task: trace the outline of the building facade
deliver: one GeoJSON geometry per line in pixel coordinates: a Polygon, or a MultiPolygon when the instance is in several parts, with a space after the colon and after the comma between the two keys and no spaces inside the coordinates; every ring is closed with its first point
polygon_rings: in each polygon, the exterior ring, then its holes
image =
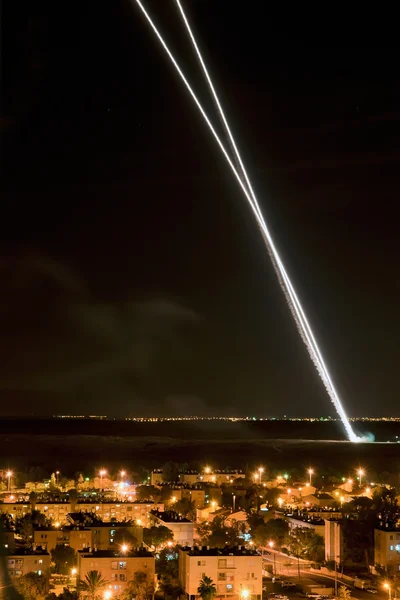
{"type": "Polygon", "coordinates": [[[325,561],[335,561],[337,565],[342,564],[343,554],[343,541],[342,528],[341,523],[336,520],[325,520],[325,561]]]}
{"type": "Polygon", "coordinates": [[[153,511],[151,516],[155,525],[164,526],[171,530],[175,543],[183,546],[192,545],[194,536],[194,523],[176,513],[177,512],[169,511],[161,512],[153,511]]]}
{"type": "Polygon", "coordinates": [[[381,567],[390,575],[399,574],[400,568],[400,529],[396,528],[389,528],[384,527],[374,529],[374,564],[381,567]]]}
{"type": "Polygon", "coordinates": [[[103,578],[107,580],[109,589],[113,595],[117,595],[123,592],[134,578],[135,573],[145,573],[148,586],[148,595],[151,599],[154,590],[155,574],[155,558],[151,553],[143,549],[133,550],[126,553],[114,552],[109,550],[85,551],[78,552],[78,580],[84,580],[87,573],[92,570],[98,570],[101,574],[103,578]]]}
{"type": "Polygon", "coordinates": [[[40,575],[45,574],[50,567],[50,555],[47,551],[40,549],[37,550],[19,549],[7,555],[6,559],[7,567],[9,574],[12,579],[25,575],[30,572],[34,572],[40,575]]]}
{"type": "Polygon", "coordinates": [[[211,577],[217,588],[217,597],[221,597],[239,600],[246,596],[252,600],[261,600],[262,594],[262,557],[256,551],[238,547],[233,548],[216,549],[200,548],[184,548],[179,550],[179,578],[188,600],[194,600],[199,598],[197,590],[204,575],[211,577]]]}

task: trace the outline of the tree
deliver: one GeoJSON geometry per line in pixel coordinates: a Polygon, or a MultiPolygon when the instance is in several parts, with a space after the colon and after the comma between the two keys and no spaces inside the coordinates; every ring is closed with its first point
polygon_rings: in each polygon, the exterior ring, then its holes
{"type": "Polygon", "coordinates": [[[167,546],[160,551],[156,560],[156,564],[155,569],[157,574],[165,576],[174,579],[178,578],[178,546],[170,547],[167,546]]]}
{"type": "Polygon", "coordinates": [[[36,505],[37,499],[37,493],[33,491],[29,493],[29,501],[31,505],[31,509],[34,510],[36,505]]]}
{"type": "Polygon", "coordinates": [[[173,577],[167,574],[163,574],[159,582],[158,587],[161,592],[166,600],[176,600],[181,597],[185,593],[177,577],[173,577]]]}
{"type": "Polygon", "coordinates": [[[149,580],[147,573],[139,571],[134,573],[133,581],[130,581],[122,596],[122,600],[130,600],[133,596],[137,600],[145,600],[154,594],[154,587],[153,582],[149,580]]]}
{"type": "Polygon", "coordinates": [[[297,527],[292,530],[291,534],[286,536],[285,543],[291,554],[298,558],[302,557],[317,562],[322,562],[324,559],[324,541],[322,537],[314,532],[312,529],[304,527],[297,527]]]}
{"type": "Polygon", "coordinates": [[[31,545],[33,536],[34,526],[44,526],[48,524],[48,520],[44,514],[37,510],[32,510],[31,514],[27,514],[18,521],[17,526],[19,532],[24,539],[27,545],[31,545]]]}
{"type": "Polygon", "coordinates": [[[264,524],[257,526],[252,533],[252,538],[256,546],[266,548],[269,542],[273,542],[273,546],[277,549],[281,549],[288,531],[288,523],[282,519],[271,519],[264,524]]]}
{"type": "Polygon", "coordinates": [[[244,525],[233,520],[231,525],[226,525],[223,517],[215,517],[212,522],[199,524],[196,528],[197,536],[201,544],[216,547],[224,547],[227,545],[234,546],[240,543],[241,536],[244,532],[244,525]]]}
{"type": "Polygon", "coordinates": [[[350,600],[351,596],[351,593],[350,589],[343,585],[344,586],[340,586],[338,595],[341,600],[350,600]]]}
{"type": "Polygon", "coordinates": [[[158,499],[160,495],[160,490],[152,485],[142,485],[136,487],[136,499],[140,501],[146,501],[150,500],[154,501],[158,499]]]}
{"type": "Polygon", "coordinates": [[[143,529],[143,535],[145,543],[150,546],[154,547],[156,552],[160,546],[168,542],[173,540],[173,534],[171,530],[164,526],[151,526],[153,527],[143,529]]]}
{"type": "Polygon", "coordinates": [[[179,480],[179,466],[177,463],[169,461],[163,466],[162,473],[163,481],[167,483],[170,482],[175,482],[179,480]]]}
{"type": "Polygon", "coordinates": [[[15,586],[25,600],[44,600],[49,593],[50,587],[48,577],[31,572],[21,576],[15,580],[15,586]]]}
{"type": "Polygon", "coordinates": [[[78,498],[78,492],[76,488],[70,488],[67,493],[69,500],[72,506],[72,512],[75,512],[76,505],[78,498]]]}
{"type": "Polygon", "coordinates": [[[186,498],[179,499],[174,505],[174,511],[183,516],[183,517],[187,517],[193,521],[196,514],[194,502],[186,498]]]}
{"type": "Polygon", "coordinates": [[[70,573],[72,568],[76,565],[77,554],[74,549],[69,546],[67,546],[63,545],[58,545],[53,549],[51,549],[51,556],[52,560],[55,564],[55,572],[59,574],[66,575],[70,573]]]}
{"type": "Polygon", "coordinates": [[[212,579],[208,576],[204,575],[200,582],[199,586],[197,590],[198,593],[203,600],[213,600],[217,593],[216,587],[212,579]]]}
{"type": "Polygon", "coordinates": [[[46,598],[46,600],[76,600],[78,599],[78,595],[76,591],[70,591],[68,588],[64,587],[62,593],[57,596],[54,592],[50,593],[46,598]]]}
{"type": "Polygon", "coordinates": [[[102,592],[108,583],[102,576],[102,574],[97,570],[91,570],[86,574],[85,579],[80,581],[78,585],[79,591],[82,595],[90,600],[98,600],[102,592]]]}

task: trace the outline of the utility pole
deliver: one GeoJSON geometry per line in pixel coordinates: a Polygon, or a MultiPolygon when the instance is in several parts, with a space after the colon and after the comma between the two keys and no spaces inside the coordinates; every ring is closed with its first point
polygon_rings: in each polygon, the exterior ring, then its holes
{"type": "Polygon", "coordinates": [[[335,597],[337,597],[338,593],[338,587],[337,570],[337,562],[336,558],[338,557],[335,557],[335,597]]]}

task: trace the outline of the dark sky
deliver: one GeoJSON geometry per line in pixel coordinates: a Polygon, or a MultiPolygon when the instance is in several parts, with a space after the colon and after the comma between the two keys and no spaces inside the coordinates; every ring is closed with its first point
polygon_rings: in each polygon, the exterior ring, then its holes
{"type": "MultiPolygon", "coordinates": [[[[66,4],[42,13],[34,2],[22,18],[20,13],[4,38],[2,84],[2,197],[0,292],[0,414],[62,413],[124,415],[188,414],[234,414],[268,416],[333,414],[331,405],[298,335],[249,208],[186,93],[133,1],[82,2],[79,15],[66,4]]],[[[400,347],[400,281],[398,265],[400,92],[397,48],[305,48],[275,29],[261,2],[246,2],[246,8],[228,0],[185,0],[186,7],[225,106],[266,217],[318,338],[350,416],[398,414],[400,347]]],[[[214,109],[172,0],[145,1],[210,112],[214,109]]]]}

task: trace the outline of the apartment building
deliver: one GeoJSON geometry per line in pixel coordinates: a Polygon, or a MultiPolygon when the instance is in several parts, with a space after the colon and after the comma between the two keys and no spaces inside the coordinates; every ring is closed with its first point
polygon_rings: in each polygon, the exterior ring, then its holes
{"type": "Polygon", "coordinates": [[[262,594],[262,557],[255,550],[251,550],[240,547],[218,549],[206,548],[184,548],[179,550],[179,577],[188,600],[194,600],[199,598],[197,590],[201,580],[204,575],[210,576],[217,588],[217,596],[237,600],[247,597],[252,600],[261,600],[262,594]]]}
{"type": "Polygon", "coordinates": [[[97,570],[101,573],[102,577],[108,581],[108,587],[113,594],[117,595],[124,591],[136,573],[141,572],[146,574],[149,588],[149,598],[152,597],[155,579],[155,559],[153,554],[144,549],[133,549],[126,553],[118,552],[114,552],[110,550],[82,551],[78,551],[78,580],[84,579],[87,573],[92,570],[97,570]]]}
{"type": "Polygon", "coordinates": [[[43,502],[35,502],[33,508],[45,514],[47,518],[51,520],[61,526],[67,524],[67,515],[72,511],[71,503],[67,502],[51,502],[47,503],[43,502]]]}
{"type": "Polygon", "coordinates": [[[18,519],[23,517],[31,512],[31,506],[29,502],[5,502],[0,504],[0,514],[8,514],[14,519],[18,519]]]}
{"type": "Polygon", "coordinates": [[[85,512],[93,513],[103,521],[108,522],[115,520],[119,522],[128,521],[134,521],[140,526],[145,527],[149,527],[149,515],[152,510],[164,511],[164,503],[144,502],[117,502],[107,501],[102,503],[82,502],[76,504],[76,512],[80,511],[85,512]]]}
{"type": "Polygon", "coordinates": [[[57,527],[41,527],[33,531],[33,537],[34,543],[39,546],[49,551],[54,548],[58,545],[69,545],[70,540],[68,528],[65,531],[63,527],[55,528],[57,527]]]}
{"type": "Polygon", "coordinates": [[[383,568],[390,575],[398,574],[400,570],[400,529],[394,526],[390,527],[389,524],[383,524],[374,530],[374,564],[383,568]]]}
{"type": "Polygon", "coordinates": [[[167,511],[163,512],[153,511],[151,514],[154,524],[160,526],[164,526],[172,531],[175,543],[185,546],[193,544],[194,530],[194,523],[173,511],[167,511]]]}
{"type": "Polygon", "coordinates": [[[206,502],[206,495],[208,496],[207,492],[203,489],[197,486],[190,486],[183,484],[168,485],[166,484],[159,484],[160,490],[167,489],[170,493],[169,502],[174,503],[183,499],[191,501],[196,509],[205,506],[206,502]]]}
{"type": "Polygon", "coordinates": [[[331,520],[325,519],[325,561],[335,561],[337,565],[341,565],[343,558],[343,532],[341,523],[336,519],[331,520]]]}
{"type": "MultiPolygon", "coordinates": [[[[215,470],[207,466],[203,471],[189,470],[183,471],[178,474],[178,481],[181,483],[193,485],[200,482],[207,483],[215,483],[216,485],[231,484],[240,479],[245,479],[245,474],[241,469],[225,470],[215,470]]],[[[164,483],[163,473],[163,469],[154,469],[150,475],[150,481],[151,485],[159,485],[164,483]]]]}
{"type": "Polygon", "coordinates": [[[30,572],[34,572],[40,575],[45,573],[50,567],[50,554],[46,551],[40,548],[38,549],[18,549],[6,556],[6,562],[8,571],[11,578],[19,577],[30,572]]]}
{"type": "Polygon", "coordinates": [[[136,539],[135,546],[141,546],[143,542],[143,528],[129,523],[100,523],[91,527],[92,531],[92,547],[101,550],[113,549],[117,546],[115,539],[118,531],[123,533],[118,536],[121,537],[125,532],[127,536],[127,539],[131,539],[131,536],[136,539]]]}

